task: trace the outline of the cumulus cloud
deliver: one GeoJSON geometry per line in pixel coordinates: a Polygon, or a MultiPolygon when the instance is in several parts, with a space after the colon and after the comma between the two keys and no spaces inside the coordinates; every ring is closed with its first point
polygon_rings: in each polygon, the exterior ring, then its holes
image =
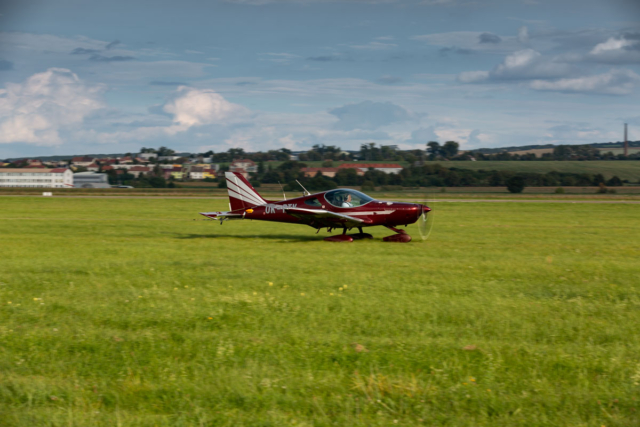
{"type": "Polygon", "coordinates": [[[530,49],[525,49],[513,53],[507,56],[503,62],[490,71],[474,71],[461,73],[458,77],[458,81],[465,83],[475,83],[488,81],[547,79],[565,77],[573,72],[572,67],[568,64],[560,62],[556,62],[552,59],[543,56],[537,51],[530,49]]]}
{"type": "Polygon", "coordinates": [[[356,104],[348,104],[341,107],[330,110],[329,113],[335,116],[339,119],[335,125],[335,129],[346,130],[360,129],[371,130],[384,126],[399,122],[407,121],[413,119],[412,114],[404,108],[390,102],[380,102],[364,101],[356,104]]]}
{"type": "Polygon", "coordinates": [[[612,64],[631,64],[640,63],[640,33],[626,33],[619,37],[612,37],[602,43],[597,44],[587,55],[586,59],[596,62],[612,64]]]}
{"type": "Polygon", "coordinates": [[[217,124],[232,123],[248,116],[250,111],[244,107],[230,102],[213,90],[209,89],[196,89],[188,87],[178,87],[178,96],[164,106],[163,111],[173,115],[175,123],[179,126],[184,129],[194,126],[198,126],[208,124],[217,124]]]}
{"type": "Polygon", "coordinates": [[[555,91],[571,93],[594,93],[612,95],[629,95],[640,81],[639,75],[630,70],[610,70],[609,72],[597,75],[575,78],[567,78],[554,81],[534,80],[530,86],[534,89],[544,91],[555,91]]]}
{"type": "Polygon", "coordinates": [[[105,106],[102,100],[103,86],[90,86],[83,83],[76,74],[67,69],[57,68],[50,68],[45,72],[34,74],[22,83],[7,83],[4,89],[0,90],[0,143],[26,143],[40,145],[60,145],[62,141],[58,132],[81,123],[89,115],[105,106]]]}

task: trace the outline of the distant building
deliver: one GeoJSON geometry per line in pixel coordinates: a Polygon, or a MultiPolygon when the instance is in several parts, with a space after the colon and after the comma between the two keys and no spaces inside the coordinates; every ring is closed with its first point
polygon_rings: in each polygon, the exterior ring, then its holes
{"type": "Polygon", "coordinates": [[[158,159],[160,161],[174,161],[182,158],[182,156],[159,156],[158,159]]]}
{"type": "Polygon", "coordinates": [[[207,168],[203,170],[203,179],[208,179],[206,178],[215,179],[216,177],[216,175],[217,169],[211,168],[207,168]]]}
{"type": "Polygon", "coordinates": [[[148,161],[151,159],[156,158],[158,157],[157,153],[139,153],[137,157],[148,161]]]}
{"type": "Polygon", "coordinates": [[[256,163],[249,159],[237,159],[232,162],[229,167],[229,171],[234,172],[240,172],[240,168],[246,173],[256,173],[258,168],[256,163]]]}
{"type": "Polygon", "coordinates": [[[182,167],[174,167],[170,169],[163,169],[162,171],[165,179],[173,178],[174,179],[178,180],[182,180],[184,176],[183,170],[182,167]]]}
{"type": "Polygon", "coordinates": [[[91,172],[98,172],[100,168],[100,166],[95,163],[92,163],[86,167],[87,170],[91,172]]]}
{"type": "MultiPolygon", "coordinates": [[[[239,168],[238,167],[234,168],[233,172],[236,172],[240,174],[246,179],[250,178],[249,177],[249,173],[245,170],[243,168],[239,168]]],[[[219,174],[223,176],[224,176],[224,173],[219,174]]]]}
{"type": "Polygon", "coordinates": [[[149,167],[136,165],[128,169],[128,173],[134,175],[135,178],[137,178],[141,175],[146,175],[150,173],[151,173],[152,169],[149,167]]]}
{"type": "Polygon", "coordinates": [[[309,167],[299,169],[304,173],[305,177],[315,177],[319,171],[322,176],[333,178],[340,169],[333,167],[309,167]]]}
{"type": "Polygon", "coordinates": [[[74,188],[111,188],[111,187],[108,181],[108,177],[106,173],[86,172],[80,172],[73,175],[74,183],[74,188]]]}
{"type": "Polygon", "coordinates": [[[361,163],[346,163],[339,166],[340,169],[348,169],[350,168],[359,170],[365,172],[372,168],[376,170],[384,172],[388,174],[395,174],[400,173],[403,169],[402,165],[396,164],[374,163],[369,164],[361,163]]]}
{"type": "Polygon", "coordinates": [[[90,165],[96,161],[97,159],[92,157],[82,156],[80,157],[73,157],[71,161],[71,164],[78,167],[85,167],[90,165]]]}
{"type": "Polygon", "coordinates": [[[0,169],[0,187],[21,187],[44,188],[70,188],[74,186],[74,179],[73,174],[70,169],[62,168],[47,169],[37,168],[15,168],[13,169],[0,169]]]}
{"type": "Polygon", "coordinates": [[[195,179],[199,180],[204,179],[204,167],[195,166],[191,168],[189,172],[189,178],[191,179],[195,179]]]}

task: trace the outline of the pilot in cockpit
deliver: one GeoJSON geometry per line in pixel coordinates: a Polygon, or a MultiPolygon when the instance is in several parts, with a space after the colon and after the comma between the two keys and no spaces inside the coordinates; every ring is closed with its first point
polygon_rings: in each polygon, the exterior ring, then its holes
{"type": "Polygon", "coordinates": [[[350,194],[347,194],[346,198],[344,199],[342,204],[341,207],[345,208],[349,207],[353,207],[353,205],[351,202],[352,199],[350,194]]]}

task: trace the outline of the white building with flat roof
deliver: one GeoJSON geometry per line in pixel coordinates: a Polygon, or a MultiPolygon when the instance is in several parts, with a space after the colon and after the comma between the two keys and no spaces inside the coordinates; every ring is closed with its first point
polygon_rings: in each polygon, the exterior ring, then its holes
{"type": "Polygon", "coordinates": [[[74,185],[73,174],[70,169],[64,168],[45,169],[43,168],[0,168],[0,187],[20,187],[43,188],[72,188],[74,185]]]}
{"type": "Polygon", "coordinates": [[[73,174],[74,182],[74,187],[79,188],[112,188],[108,181],[108,177],[106,173],[83,172],[73,174]]]}

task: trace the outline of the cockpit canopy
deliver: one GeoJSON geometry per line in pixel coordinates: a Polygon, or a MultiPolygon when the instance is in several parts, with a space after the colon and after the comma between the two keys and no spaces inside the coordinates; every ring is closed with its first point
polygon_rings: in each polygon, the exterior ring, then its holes
{"type": "Polygon", "coordinates": [[[370,202],[374,199],[358,191],[350,189],[337,189],[335,190],[331,190],[324,194],[325,199],[332,205],[338,207],[358,207],[370,202]]]}

